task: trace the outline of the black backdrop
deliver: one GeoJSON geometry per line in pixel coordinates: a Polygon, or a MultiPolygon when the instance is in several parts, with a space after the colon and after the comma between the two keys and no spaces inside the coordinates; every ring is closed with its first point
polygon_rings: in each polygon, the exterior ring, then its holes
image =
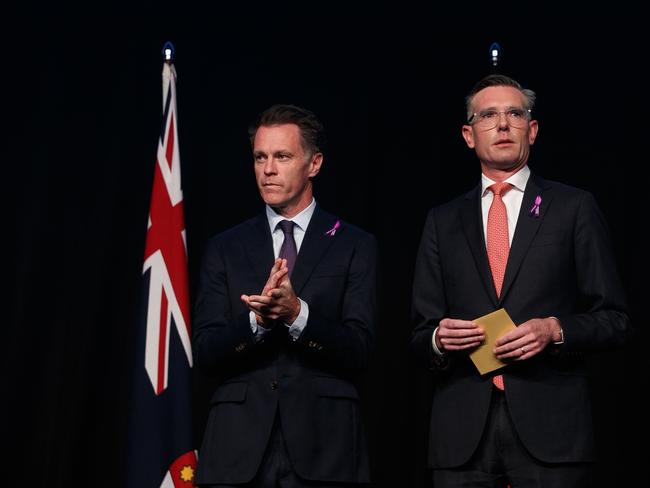
{"type": "MultiPolygon", "coordinates": [[[[4,191],[9,207],[8,247],[3,274],[7,285],[2,347],[2,441],[7,447],[1,477],[33,486],[122,486],[129,385],[146,223],[161,109],[160,50],[166,39],[176,43],[180,142],[192,292],[205,239],[260,210],[246,133],[248,121],[272,103],[294,103],[314,109],[329,130],[330,147],[316,185],[316,199],[328,210],[378,235],[381,250],[381,317],[374,355],[362,387],[374,486],[428,487],[425,461],[430,378],[413,365],[408,351],[410,292],[415,253],[426,211],[477,184],[479,165],[459,135],[464,115],[463,97],[477,79],[491,71],[487,50],[494,40],[504,47],[501,69],[537,91],[540,131],[531,162],[533,172],[593,191],[609,220],[638,335],[627,350],[593,356],[591,364],[599,449],[598,486],[624,486],[641,472],[642,455],[632,444],[644,440],[645,419],[638,392],[647,382],[643,357],[642,291],[640,234],[649,207],[641,195],[648,122],[645,81],[639,74],[648,54],[633,15],[623,7],[570,17],[563,11],[501,13],[461,6],[444,15],[435,7],[373,5],[363,10],[320,3],[301,13],[276,4],[202,7],[144,2],[85,12],[88,7],[57,5],[23,8],[3,49],[5,137],[2,146],[4,191]]],[[[195,375],[195,431],[200,440],[212,381],[196,371],[195,375]]]]}

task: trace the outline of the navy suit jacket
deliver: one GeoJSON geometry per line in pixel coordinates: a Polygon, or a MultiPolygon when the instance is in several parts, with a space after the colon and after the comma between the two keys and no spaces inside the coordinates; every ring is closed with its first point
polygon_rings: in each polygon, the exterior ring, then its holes
{"type": "Polygon", "coordinates": [[[533,318],[558,317],[563,327],[564,345],[551,346],[529,360],[513,363],[497,371],[503,374],[507,404],[516,431],[524,445],[534,457],[543,462],[582,462],[594,459],[593,436],[587,373],[584,360],[585,353],[623,345],[630,330],[624,297],[604,219],[590,193],[531,175],[527,184],[507,264],[501,296],[497,298],[490,271],[484,238],[479,187],[445,205],[432,209],[427,218],[418,253],[413,290],[413,316],[415,327],[412,337],[412,346],[419,360],[436,373],[430,428],[429,465],[435,468],[457,467],[468,461],[479,443],[488,415],[492,388],[491,375],[480,376],[466,352],[449,353],[441,360],[432,349],[432,332],[444,317],[471,320],[504,307],[517,325],[533,318]],[[529,213],[538,195],[542,199],[538,218],[529,213]]]}
{"type": "Polygon", "coordinates": [[[274,260],[270,230],[264,213],[212,238],[205,251],[194,317],[194,354],[199,367],[220,377],[220,383],[214,393],[200,454],[196,484],[231,484],[248,482],[254,477],[261,462],[277,412],[289,456],[296,473],[305,479],[338,482],[367,482],[369,478],[365,440],[360,415],[359,396],[355,381],[367,362],[376,320],[376,242],[373,236],[343,221],[334,233],[328,233],[338,219],[316,207],[305,234],[291,277],[294,292],[309,305],[309,321],[296,342],[292,340],[285,325],[278,324],[257,343],[250,327],[249,312],[239,295],[260,293],[267,279],[274,260]]]}

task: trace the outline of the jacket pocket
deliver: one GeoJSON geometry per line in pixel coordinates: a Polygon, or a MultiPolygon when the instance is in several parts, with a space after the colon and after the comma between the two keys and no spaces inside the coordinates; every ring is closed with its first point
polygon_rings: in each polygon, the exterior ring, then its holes
{"type": "Polygon", "coordinates": [[[218,388],[213,395],[211,400],[211,404],[223,403],[225,402],[240,403],[245,401],[248,383],[244,382],[225,383],[218,388]]]}

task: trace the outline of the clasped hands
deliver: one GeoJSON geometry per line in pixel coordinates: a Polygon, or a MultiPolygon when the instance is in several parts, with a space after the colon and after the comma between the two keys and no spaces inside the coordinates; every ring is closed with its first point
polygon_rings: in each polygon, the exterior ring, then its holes
{"type": "Polygon", "coordinates": [[[249,310],[255,313],[258,325],[269,329],[273,327],[277,321],[282,321],[288,324],[293,323],[298,316],[301,306],[300,301],[295,294],[288,274],[289,272],[286,259],[277,258],[274,263],[266,283],[259,295],[248,295],[242,294],[240,298],[247,306],[249,310]]]}
{"type": "MultiPolygon", "coordinates": [[[[521,324],[515,329],[505,334],[494,342],[496,346],[493,352],[498,359],[505,360],[523,360],[531,358],[543,350],[551,342],[561,340],[561,328],[558,320],[552,316],[545,318],[534,318],[521,324]]],[[[459,351],[474,348],[482,344],[485,339],[485,332],[478,324],[472,321],[446,318],[440,321],[436,336],[436,344],[441,351],[459,351]]]]}

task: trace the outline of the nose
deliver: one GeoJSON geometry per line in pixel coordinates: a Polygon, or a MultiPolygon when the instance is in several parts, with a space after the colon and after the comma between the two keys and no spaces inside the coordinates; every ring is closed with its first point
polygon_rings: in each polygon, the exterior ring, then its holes
{"type": "Polygon", "coordinates": [[[498,112],[498,128],[501,129],[505,129],[509,128],[509,122],[507,117],[506,112],[498,112]]]}
{"type": "Polygon", "coordinates": [[[277,174],[277,169],[275,161],[273,157],[269,157],[266,161],[264,167],[264,173],[267,175],[277,174]]]}

